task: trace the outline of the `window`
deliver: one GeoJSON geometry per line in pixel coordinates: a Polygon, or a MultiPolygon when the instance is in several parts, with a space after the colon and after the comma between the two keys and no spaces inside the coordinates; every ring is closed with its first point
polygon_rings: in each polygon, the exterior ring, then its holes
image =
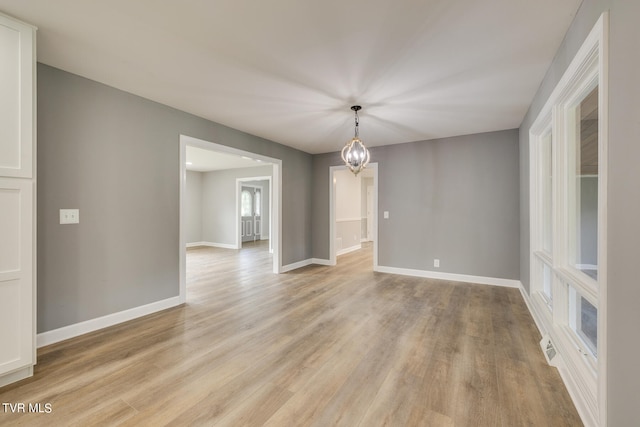
{"type": "Polygon", "coordinates": [[[260,189],[256,189],[255,192],[255,214],[256,216],[260,216],[261,214],[261,193],[260,189]]]}
{"type": "Polygon", "coordinates": [[[253,216],[253,196],[249,190],[243,189],[241,193],[241,216],[245,217],[246,216],[253,216]]]}
{"type": "Polygon", "coordinates": [[[575,394],[581,402],[576,406],[583,409],[581,416],[595,426],[605,420],[604,381],[606,338],[606,307],[602,303],[606,298],[606,183],[607,124],[606,27],[606,15],[603,15],[570,65],[530,130],[530,176],[531,260],[530,295],[532,311],[544,333],[549,335],[571,378],[575,394]]]}
{"type": "Polygon", "coordinates": [[[596,80],[594,89],[588,88],[589,92],[567,108],[567,115],[568,130],[567,134],[568,156],[568,166],[569,226],[567,230],[569,242],[569,266],[597,281],[597,270],[598,198],[598,89],[596,80]]]}
{"type": "Polygon", "coordinates": [[[552,199],[553,177],[552,159],[553,145],[553,141],[551,129],[548,129],[540,141],[540,177],[541,187],[540,202],[541,218],[542,240],[541,249],[551,256],[552,251],[552,220],[553,204],[552,199]]]}
{"type": "Polygon", "coordinates": [[[597,308],[584,297],[574,287],[569,286],[569,323],[572,330],[592,357],[597,358],[597,308]]]}

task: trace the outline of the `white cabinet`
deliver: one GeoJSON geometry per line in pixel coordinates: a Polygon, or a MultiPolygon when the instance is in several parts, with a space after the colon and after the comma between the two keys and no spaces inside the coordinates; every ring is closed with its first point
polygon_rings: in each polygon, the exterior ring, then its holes
{"type": "Polygon", "coordinates": [[[36,358],[35,334],[35,177],[35,28],[0,14],[0,104],[0,386],[32,375],[36,358]]]}

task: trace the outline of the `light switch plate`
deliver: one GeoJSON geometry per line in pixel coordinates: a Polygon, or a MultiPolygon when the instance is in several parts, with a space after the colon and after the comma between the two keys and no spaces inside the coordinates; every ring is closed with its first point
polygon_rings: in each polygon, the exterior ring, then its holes
{"type": "Polygon", "coordinates": [[[384,211],[383,215],[384,219],[389,219],[389,211],[384,211]]]}
{"type": "Polygon", "coordinates": [[[79,223],[79,209],[60,209],[60,224],[75,224],[79,223]]]}

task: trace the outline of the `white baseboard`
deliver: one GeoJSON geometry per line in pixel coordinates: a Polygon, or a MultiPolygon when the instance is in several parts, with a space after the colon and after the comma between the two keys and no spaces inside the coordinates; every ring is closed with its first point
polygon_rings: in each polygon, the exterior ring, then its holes
{"type": "MultiPolygon", "coordinates": [[[[561,378],[585,426],[590,427],[594,427],[598,425],[596,419],[593,408],[586,402],[584,397],[585,393],[564,363],[564,356],[557,342],[555,344],[558,355],[563,361],[557,368],[561,378]]],[[[521,284],[520,290],[526,305],[541,335],[544,336],[551,332],[545,327],[545,323],[541,317],[541,315],[535,308],[530,296],[521,284]]]]}
{"type": "Polygon", "coordinates": [[[361,249],[361,244],[358,244],[353,246],[339,250],[336,254],[336,256],[344,255],[345,254],[361,249]]]}
{"type": "Polygon", "coordinates": [[[229,244],[210,242],[203,241],[201,242],[197,242],[187,243],[186,246],[188,248],[201,246],[212,247],[228,249],[238,249],[235,244],[229,244]]]}
{"type": "Polygon", "coordinates": [[[37,346],[38,348],[55,343],[124,322],[182,304],[180,296],[174,297],[130,309],[96,318],[42,333],[37,334],[37,346]]]}
{"type": "Polygon", "coordinates": [[[282,267],[281,272],[284,273],[313,264],[319,265],[330,266],[334,266],[337,264],[330,261],[331,260],[315,258],[311,258],[305,260],[290,264],[282,267]]]}
{"type": "Polygon", "coordinates": [[[328,266],[335,266],[336,264],[335,262],[331,262],[331,261],[327,259],[313,258],[312,259],[312,263],[314,264],[328,266]]]}
{"type": "Polygon", "coordinates": [[[409,269],[384,266],[378,266],[375,271],[379,272],[403,275],[444,280],[468,283],[490,285],[517,288],[521,287],[521,282],[518,280],[469,275],[437,272],[425,270],[409,269]]]}
{"type": "Polygon", "coordinates": [[[16,382],[29,377],[33,376],[33,366],[28,366],[6,374],[1,376],[0,377],[0,387],[16,382]]]}
{"type": "Polygon", "coordinates": [[[194,242],[190,243],[187,243],[186,246],[188,248],[203,246],[208,246],[204,243],[206,242],[194,242]]]}
{"type": "Polygon", "coordinates": [[[529,296],[521,282],[520,287],[520,292],[524,300],[528,310],[531,315],[538,330],[542,336],[548,335],[549,331],[545,328],[544,324],[535,311],[529,296]]]}
{"type": "Polygon", "coordinates": [[[598,425],[597,417],[594,409],[590,407],[583,397],[584,395],[580,387],[567,368],[558,368],[558,371],[563,382],[576,408],[585,427],[597,427],[598,425]]]}
{"type": "Polygon", "coordinates": [[[281,271],[281,273],[283,273],[307,266],[313,263],[311,259],[307,259],[301,261],[286,265],[282,266],[281,271]]]}

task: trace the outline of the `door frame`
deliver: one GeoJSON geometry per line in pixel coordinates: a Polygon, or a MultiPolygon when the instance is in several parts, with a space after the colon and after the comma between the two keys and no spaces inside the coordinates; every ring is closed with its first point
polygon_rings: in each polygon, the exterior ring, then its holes
{"type": "Polygon", "coordinates": [[[366,241],[370,241],[374,240],[373,233],[373,212],[375,204],[374,195],[374,186],[372,185],[366,187],[365,192],[366,196],[365,205],[368,211],[369,205],[369,201],[371,201],[371,220],[367,214],[366,218],[367,222],[367,227],[366,229],[367,233],[365,237],[366,241]],[[369,195],[369,188],[371,188],[371,195],[369,195]],[[371,224],[368,223],[370,219],[371,224]],[[371,238],[368,237],[371,236],[371,238]]]}
{"type": "MultiPolygon", "coordinates": [[[[337,265],[336,245],[335,244],[336,234],[335,219],[336,221],[335,204],[335,172],[339,170],[347,170],[346,166],[343,165],[339,166],[330,166],[329,169],[329,265],[337,265]]],[[[377,272],[378,266],[378,178],[378,163],[370,163],[367,168],[373,171],[373,229],[372,233],[373,237],[373,270],[377,272]]]]}
{"type": "MultiPolygon", "coordinates": [[[[273,208],[273,201],[272,176],[258,176],[254,177],[250,177],[236,178],[236,249],[242,249],[242,232],[240,222],[241,224],[241,191],[243,185],[255,188],[263,188],[253,185],[242,184],[245,182],[260,181],[268,181],[269,189],[269,252],[273,254],[272,234],[273,216],[272,218],[273,208]]],[[[262,223],[261,225],[261,232],[262,230],[262,223]]]]}
{"type": "Polygon", "coordinates": [[[179,138],[180,143],[179,164],[179,263],[179,297],[180,303],[186,302],[186,196],[186,145],[203,149],[253,158],[272,165],[272,184],[269,189],[272,194],[270,212],[271,216],[270,221],[271,244],[273,248],[273,272],[279,275],[282,271],[282,201],[281,197],[282,187],[281,173],[282,169],[282,160],[200,139],[181,134],[179,138]]]}

